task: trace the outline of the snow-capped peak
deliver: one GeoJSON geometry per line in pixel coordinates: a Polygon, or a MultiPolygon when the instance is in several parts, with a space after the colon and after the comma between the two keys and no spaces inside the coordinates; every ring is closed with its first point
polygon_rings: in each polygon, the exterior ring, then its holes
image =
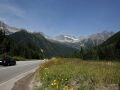
{"type": "Polygon", "coordinates": [[[61,42],[69,42],[73,43],[79,41],[79,39],[74,36],[66,35],[61,35],[57,36],[53,39],[61,42]]]}

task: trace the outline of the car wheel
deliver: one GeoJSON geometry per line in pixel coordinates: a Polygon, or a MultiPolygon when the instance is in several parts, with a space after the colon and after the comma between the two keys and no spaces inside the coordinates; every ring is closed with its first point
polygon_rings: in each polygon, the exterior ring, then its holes
{"type": "Polygon", "coordinates": [[[10,63],[6,64],[9,66],[10,66],[10,63]]]}

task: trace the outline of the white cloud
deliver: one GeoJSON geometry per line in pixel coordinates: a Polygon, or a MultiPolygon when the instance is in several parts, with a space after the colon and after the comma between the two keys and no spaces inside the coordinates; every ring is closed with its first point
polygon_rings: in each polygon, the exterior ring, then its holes
{"type": "Polygon", "coordinates": [[[16,6],[11,4],[1,3],[0,4],[0,15],[5,15],[6,17],[8,13],[8,17],[10,15],[14,15],[18,17],[23,18],[25,13],[24,10],[21,9],[16,6]]]}

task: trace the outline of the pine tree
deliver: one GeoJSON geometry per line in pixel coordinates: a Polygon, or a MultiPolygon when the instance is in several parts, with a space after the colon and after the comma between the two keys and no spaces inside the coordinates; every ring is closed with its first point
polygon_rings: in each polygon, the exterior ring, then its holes
{"type": "Polygon", "coordinates": [[[84,52],[83,47],[81,47],[80,52],[80,58],[83,59],[84,52]]]}

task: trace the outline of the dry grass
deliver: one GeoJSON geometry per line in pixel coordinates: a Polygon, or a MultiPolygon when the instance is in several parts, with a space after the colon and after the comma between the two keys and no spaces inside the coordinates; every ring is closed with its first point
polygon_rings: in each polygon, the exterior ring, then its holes
{"type": "Polygon", "coordinates": [[[120,80],[120,64],[119,62],[97,61],[85,61],[77,59],[68,59],[60,58],[58,59],[50,60],[47,62],[41,65],[38,71],[38,75],[37,76],[42,83],[42,87],[39,88],[39,90],[93,90],[97,89],[96,90],[101,87],[106,88],[104,87],[108,87],[112,85],[113,90],[117,89],[119,88],[120,80]]]}

